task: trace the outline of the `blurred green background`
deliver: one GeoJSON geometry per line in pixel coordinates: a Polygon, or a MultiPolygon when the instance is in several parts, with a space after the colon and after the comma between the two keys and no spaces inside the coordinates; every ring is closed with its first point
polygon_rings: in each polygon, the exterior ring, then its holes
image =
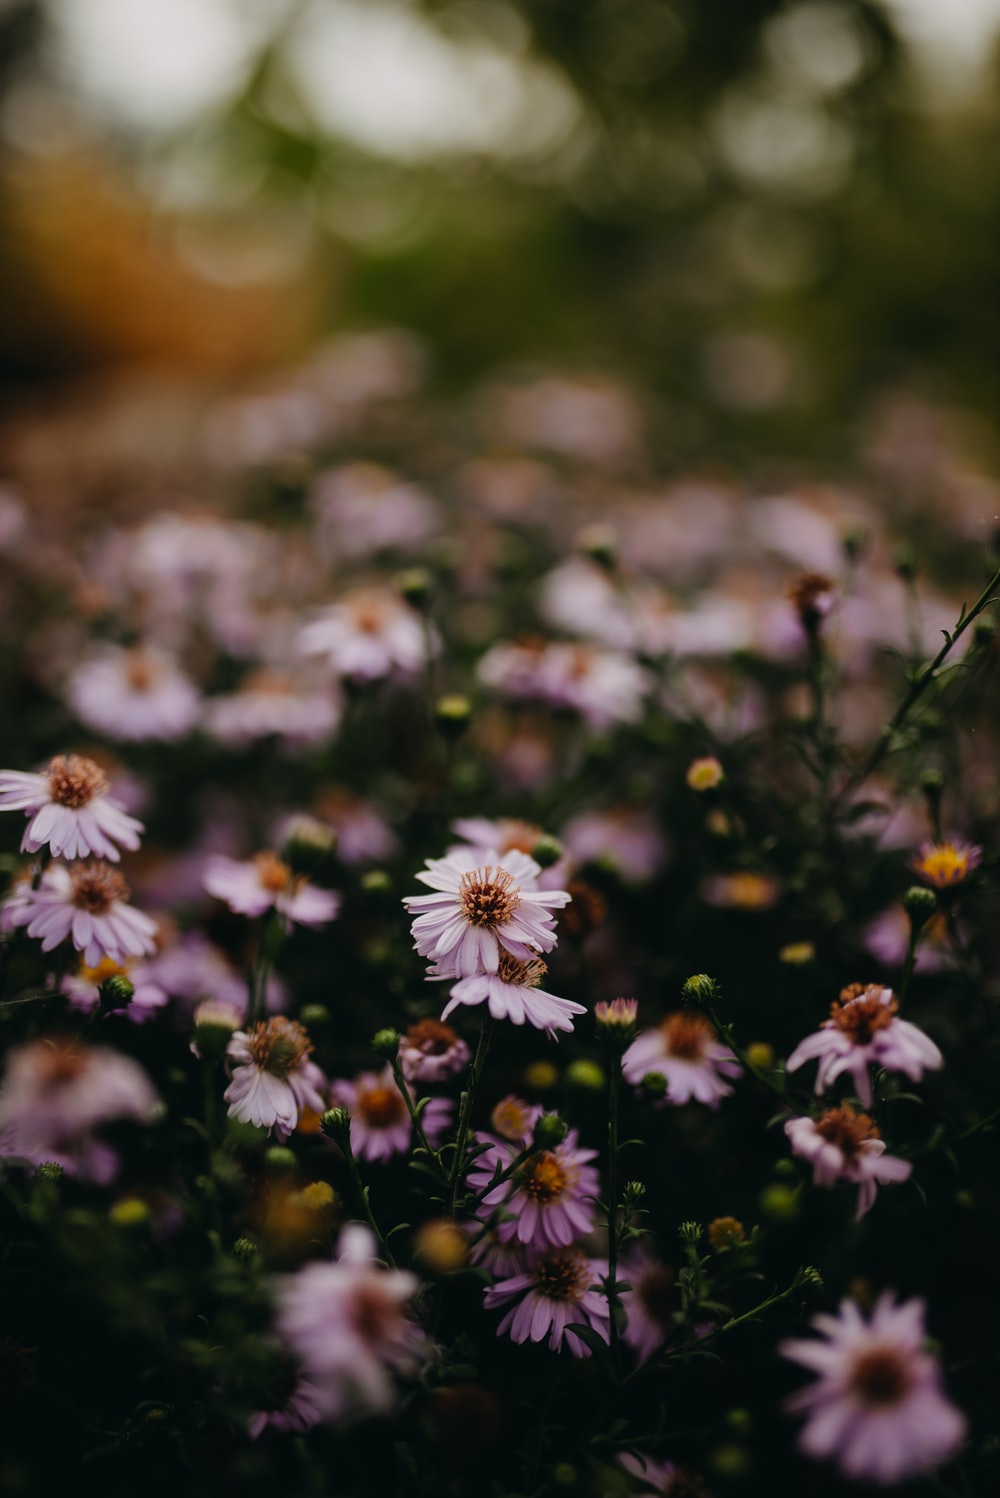
{"type": "Polygon", "coordinates": [[[0,0],[0,376],[6,409],[80,374],[148,368],[224,383],[289,362],[334,330],[396,324],[427,338],[438,388],[459,388],[497,364],[545,364],[620,377],[646,391],[663,444],[679,462],[764,452],[835,463],[888,396],[901,392],[984,418],[977,441],[988,450],[1000,389],[997,251],[1000,244],[1000,108],[996,40],[1000,0],[520,0],[0,0]]]}

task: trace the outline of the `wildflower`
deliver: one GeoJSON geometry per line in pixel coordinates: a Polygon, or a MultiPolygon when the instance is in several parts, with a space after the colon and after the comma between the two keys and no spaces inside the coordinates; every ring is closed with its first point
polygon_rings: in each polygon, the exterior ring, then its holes
{"type": "Polygon", "coordinates": [[[509,1179],[488,1190],[497,1169],[507,1170],[522,1152],[524,1144],[479,1135],[480,1142],[490,1145],[469,1171],[468,1184],[477,1194],[482,1192],[482,1211],[487,1217],[500,1205],[514,1216],[500,1224],[497,1234],[502,1242],[512,1239],[536,1249],[565,1246],[593,1229],[595,1214],[593,1204],[601,1191],[598,1172],[589,1162],[596,1158],[596,1151],[577,1149],[578,1135],[574,1129],[555,1148],[532,1151],[509,1179]]]}
{"type": "Polygon", "coordinates": [[[722,782],[724,775],[722,765],[715,756],[694,759],[686,772],[686,782],[689,787],[698,792],[704,792],[714,789],[722,782]]]}
{"type": "Polygon", "coordinates": [[[827,1314],[813,1317],[812,1324],[826,1340],[789,1340],[780,1345],[781,1354],[819,1374],[817,1381],[792,1397],[788,1409],[808,1414],[798,1442],[805,1455],[817,1458],[833,1457],[847,1477],[888,1485],[933,1470],[954,1455],[966,1435],[966,1420],[942,1392],[938,1362],[924,1348],[924,1302],[917,1298],[896,1305],[891,1291],[878,1298],[869,1321],[852,1301],[842,1300],[837,1317],[827,1314]]]}
{"type": "Polygon", "coordinates": [[[227,747],[240,749],[266,738],[275,738],[290,752],[329,741],[336,732],[340,718],[340,706],[329,691],[312,690],[289,675],[270,670],[260,670],[247,677],[239,691],[206,699],[204,727],[209,736],[227,747]]]}
{"type": "Polygon", "coordinates": [[[419,1285],[415,1276],[405,1271],[378,1269],[374,1262],[374,1239],[365,1227],[351,1223],[341,1232],[338,1257],[334,1263],[310,1262],[294,1276],[278,1283],[276,1324],[279,1335],[297,1357],[315,1403],[325,1419],[336,1420],[360,1413],[386,1413],[396,1403],[393,1374],[415,1372],[424,1351],[423,1335],[406,1314],[406,1306],[419,1285]]]}
{"type": "Polygon", "coordinates": [[[780,896],[777,882],[768,875],[753,870],[739,870],[732,873],[713,876],[706,881],[704,888],[704,898],[708,904],[722,909],[763,910],[771,908],[780,896]]]}
{"type": "Polygon", "coordinates": [[[374,805],[341,788],[330,788],[323,792],[317,802],[317,813],[323,821],[329,824],[336,836],[336,853],[340,861],[351,866],[370,862],[379,863],[393,858],[398,852],[398,841],[388,824],[374,805]]]}
{"type": "Polygon", "coordinates": [[[362,683],[391,676],[410,678],[423,669],[428,654],[437,655],[441,645],[431,626],[426,629],[418,614],[389,590],[372,588],[353,591],[300,632],[299,647],[303,654],[325,656],[336,674],[362,683]]]}
{"type": "Polygon", "coordinates": [[[406,897],[403,902],[409,913],[417,913],[412,928],[417,952],[435,961],[441,976],[463,977],[498,971],[502,949],[522,961],[531,961],[539,951],[550,951],[556,943],[552,912],[570,902],[567,891],[540,891],[535,886],[541,867],[525,854],[515,850],[503,855],[460,847],[442,859],[427,859],[427,870],[415,876],[436,892],[431,895],[406,897]]]}
{"type": "Polygon", "coordinates": [[[42,951],[50,951],[69,936],[87,964],[94,968],[105,956],[118,963],[153,952],[156,924],[150,917],[128,905],[129,888],[120,874],[103,861],[91,860],[72,864],[51,866],[44,874],[36,890],[24,883],[17,886],[5,905],[5,925],[27,928],[28,936],[41,939],[42,951]]]}
{"type": "Polygon", "coordinates": [[[579,642],[557,642],[547,647],[540,671],[541,696],[553,706],[577,712],[592,729],[603,730],[618,724],[636,723],[641,719],[652,678],[629,654],[579,642]]]}
{"type": "Polygon", "coordinates": [[[980,864],[983,854],[982,847],[969,843],[946,841],[937,843],[926,839],[920,846],[917,854],[911,862],[911,868],[933,888],[944,889],[963,883],[980,864]]]}
{"type": "Polygon", "coordinates": [[[151,978],[145,964],[128,961],[119,963],[105,956],[93,967],[81,961],[76,972],[65,976],[58,986],[67,997],[72,1008],[89,1015],[100,1005],[100,986],[111,977],[127,977],[133,986],[133,994],[125,1012],[134,1023],[144,1023],[168,1003],[168,997],[160,985],[151,978]]]}
{"type": "MultiPolygon", "coordinates": [[[[556,1031],[573,1032],[573,1016],[585,1013],[585,1006],[547,993],[538,986],[548,967],[543,960],[533,956],[524,962],[505,950],[500,952],[497,972],[479,973],[463,978],[450,989],[451,997],[442,1014],[442,1021],[459,1005],[477,1005],[486,1002],[493,1019],[507,1019],[517,1025],[528,1023],[554,1037],[556,1031]]],[[[440,976],[432,970],[431,977],[440,976]]]]}
{"type": "Polygon", "coordinates": [[[302,1434],[318,1425],[323,1419],[323,1397],[309,1379],[292,1377],[290,1370],[281,1370],[272,1391],[267,1409],[256,1411],[249,1419],[247,1429],[252,1440],[257,1440],[267,1427],[280,1434],[302,1434]]]}
{"type": "Polygon", "coordinates": [[[207,861],[202,882],[207,892],[222,900],[236,913],[256,918],[271,909],[278,911],[288,924],[295,923],[312,927],[320,926],[336,917],[340,904],[339,894],[310,885],[304,875],[297,874],[273,852],[263,851],[248,861],[239,861],[218,854],[207,861]]]}
{"type": "Polygon", "coordinates": [[[143,824],[127,814],[119,802],[108,794],[108,778],[97,764],[89,759],[72,754],[55,756],[43,772],[36,774],[13,771],[0,772],[0,810],[23,810],[30,819],[21,841],[21,851],[36,852],[47,844],[53,855],[72,859],[95,856],[116,862],[121,858],[118,845],[134,851],[138,846],[143,824]]]}
{"type": "Polygon", "coordinates": [[[644,1246],[638,1246],[622,1258],[617,1277],[631,1287],[620,1291],[620,1299],[627,1316],[623,1337],[641,1363],[650,1358],[663,1346],[677,1326],[676,1318],[681,1306],[676,1269],[658,1259],[644,1246]]]}
{"type": "Polygon", "coordinates": [[[547,1337],[550,1350],[558,1352],[566,1345],[575,1357],[589,1357],[591,1352],[585,1341],[573,1333],[573,1323],[589,1326],[606,1342],[610,1336],[607,1298],[598,1281],[605,1267],[587,1257],[579,1247],[565,1246],[532,1257],[525,1270],[497,1283],[485,1291],[484,1304],[487,1309],[494,1309],[514,1300],[498,1326],[498,1335],[508,1332],[515,1343],[540,1342],[547,1337]]]}
{"type": "Polygon", "coordinates": [[[913,1168],[909,1163],[885,1153],[886,1147],[872,1118],[847,1104],[829,1109],[816,1119],[801,1117],[788,1120],[784,1127],[794,1153],[812,1163],[814,1184],[829,1188],[841,1181],[859,1184],[859,1191],[856,1221],[860,1219],[874,1203],[878,1184],[907,1180],[913,1168]]]}
{"type": "MultiPolygon", "coordinates": [[[[356,1156],[371,1161],[385,1160],[396,1154],[404,1153],[410,1148],[412,1124],[405,1101],[394,1079],[391,1066],[387,1065],[379,1072],[363,1072],[352,1081],[337,1079],[331,1086],[332,1103],[348,1111],[350,1119],[350,1143],[356,1156]]],[[[451,1100],[435,1097],[426,1105],[420,1119],[430,1144],[435,1145],[447,1127],[452,1109],[451,1100]]]]}
{"type": "Polygon", "coordinates": [[[305,1108],[321,1114],[325,1106],[322,1091],[326,1080],[318,1067],[308,1059],[313,1047],[301,1024],[281,1016],[274,1017],[232,1034],[225,1052],[234,1073],[223,1098],[229,1105],[228,1117],[274,1131],[280,1142],[288,1138],[305,1108]]]}
{"type": "Polygon", "coordinates": [[[599,1036],[625,1048],[635,1035],[638,1005],[635,999],[616,998],[610,1002],[600,1001],[595,1005],[594,1013],[596,1028],[599,1036]]]}
{"type": "Polygon", "coordinates": [[[505,1140],[519,1143],[524,1147],[531,1140],[536,1124],[542,1113],[541,1106],[530,1104],[512,1094],[500,1100],[493,1108],[490,1119],[493,1130],[505,1140]]]}
{"type": "Polygon", "coordinates": [[[158,1105],[157,1094],[139,1063],[106,1047],[86,1047],[79,1042],[39,1039],[10,1051],[0,1096],[0,1155],[24,1159],[36,1165],[51,1161],[82,1180],[106,1184],[117,1174],[118,1158],[114,1151],[91,1135],[94,1128],[113,1120],[130,1118],[149,1123],[158,1105]]]}
{"type": "Polygon", "coordinates": [[[852,1076],[859,1101],[867,1108],[873,1100],[868,1064],[904,1073],[913,1081],[919,1081],[925,1070],[939,1069],[943,1064],[943,1057],[935,1044],[918,1027],[897,1017],[898,1004],[891,990],[879,984],[853,984],[844,989],[831,1007],[831,1017],[823,1022],[818,1032],[802,1041],[788,1058],[787,1069],[792,1072],[809,1060],[819,1059],[815,1091],[826,1091],[844,1070],[852,1076]]]}
{"type": "Polygon", "coordinates": [[[740,1066],[726,1046],[718,1040],[714,1026],[703,1014],[689,1010],[679,1010],[668,1015],[657,1029],[640,1033],[622,1057],[622,1070],[626,1080],[638,1086],[649,1072],[662,1076],[667,1084],[667,1102],[679,1106],[693,1098],[713,1108],[733,1090],[723,1078],[739,1075],[740,1066]]]}
{"type": "Polygon", "coordinates": [[[194,685],[168,654],[144,646],[129,650],[110,646],[78,667],[68,688],[69,703],[78,719],[89,727],[113,738],[134,741],[175,741],[190,732],[201,715],[201,697],[194,685]]]}
{"type": "Polygon", "coordinates": [[[439,1083],[463,1071],[469,1062],[469,1050],[465,1043],[451,1027],[431,1018],[427,1018],[410,1027],[400,1041],[399,1060],[404,1077],[408,1080],[424,1083],[439,1083]]]}
{"type": "Polygon", "coordinates": [[[649,809],[620,804],[606,811],[585,811],[573,818],[563,829],[562,836],[567,850],[578,863],[594,862],[611,866],[626,885],[637,886],[648,883],[659,874],[667,860],[668,849],[649,809]]]}
{"type": "Polygon", "coordinates": [[[809,572],[800,576],[789,590],[789,597],[807,634],[813,637],[817,635],[824,619],[830,613],[836,599],[836,583],[829,577],[819,572],[809,572]]]}

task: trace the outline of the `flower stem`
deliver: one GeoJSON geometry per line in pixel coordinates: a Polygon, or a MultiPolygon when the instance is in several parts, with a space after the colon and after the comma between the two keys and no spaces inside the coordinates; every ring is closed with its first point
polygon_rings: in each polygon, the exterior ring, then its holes
{"type": "Polygon", "coordinates": [[[468,1087],[461,1095],[459,1123],[454,1155],[451,1166],[448,1217],[454,1221],[460,1182],[464,1174],[465,1155],[473,1101],[489,1049],[495,1022],[488,1013],[483,1019],[476,1051],[471,1068],[468,1087]]]}
{"type": "Polygon", "coordinates": [[[424,1129],[420,1115],[414,1102],[413,1097],[397,1056],[393,1056],[391,1063],[394,1078],[408,1111],[418,1143],[425,1152],[440,1176],[443,1184],[448,1184],[448,1176],[443,1167],[439,1153],[431,1145],[424,1129]]]}
{"type": "Polygon", "coordinates": [[[371,1208],[369,1190],[363,1183],[350,1139],[349,1130],[345,1130],[344,1137],[338,1140],[346,1161],[353,1185],[364,1216],[376,1239],[384,1261],[391,1268],[397,1267],[394,1256],[375,1218],[371,1208]]]}
{"type": "Polygon", "coordinates": [[[619,1337],[616,1310],[618,1302],[617,1283],[619,1236],[619,1194],[618,1171],[619,1136],[619,1108],[621,1073],[621,1055],[616,1051],[611,1062],[609,1093],[609,1119],[608,1128],[609,1150],[608,1182],[608,1276],[606,1285],[609,1313],[610,1351],[616,1379],[618,1375],[620,1357],[619,1337]]]}

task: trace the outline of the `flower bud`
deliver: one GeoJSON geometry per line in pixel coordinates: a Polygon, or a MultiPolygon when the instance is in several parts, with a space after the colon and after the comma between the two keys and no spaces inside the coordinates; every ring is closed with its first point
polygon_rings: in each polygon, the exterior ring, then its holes
{"type": "Polygon", "coordinates": [[[468,730],[472,716],[472,704],[469,698],[460,694],[447,694],[437,699],[434,709],[435,721],[438,729],[442,736],[449,739],[458,739],[468,730]]]}
{"type": "Polygon", "coordinates": [[[286,1175],[294,1171],[297,1165],[297,1158],[294,1152],[285,1146],[277,1145],[272,1145],[265,1151],[262,1162],[265,1170],[269,1175],[276,1176],[286,1175]]]}
{"type": "Polygon", "coordinates": [[[775,1222],[790,1221],[797,1217],[799,1213],[798,1197],[795,1188],[780,1182],[772,1182],[766,1186],[759,1196],[759,1206],[764,1215],[775,1222]]]}
{"type": "Polygon", "coordinates": [[[643,1076],[641,1085],[644,1093],[654,1099],[663,1099],[666,1095],[668,1086],[666,1077],[660,1072],[650,1071],[643,1076]]]}
{"type": "Polygon", "coordinates": [[[597,1037],[614,1050],[621,1052],[627,1047],[635,1036],[638,1004],[636,1000],[619,997],[610,1002],[600,1001],[595,1006],[594,1014],[597,1037]]]}
{"type": "Polygon", "coordinates": [[[706,974],[695,974],[688,978],[682,986],[681,995],[683,1001],[692,1004],[706,1004],[711,1003],[719,997],[719,988],[715,980],[706,974]]]}
{"type": "Polygon", "coordinates": [[[320,1121],[320,1127],[323,1134],[346,1149],[350,1148],[350,1113],[345,1107],[334,1107],[323,1114],[320,1121]]]}
{"type": "Polygon", "coordinates": [[[415,1254],[430,1271],[440,1274],[452,1272],[463,1267],[468,1257],[468,1238],[459,1226],[443,1218],[424,1223],[417,1232],[415,1239],[415,1254]]]}
{"type": "Polygon", "coordinates": [[[724,1216],[713,1220],[708,1226],[707,1233],[710,1245],[714,1252],[720,1252],[730,1248],[744,1241],[745,1231],[741,1222],[733,1216],[724,1216]]]}
{"type": "Polygon", "coordinates": [[[61,1181],[64,1175],[64,1168],[60,1164],[53,1162],[44,1162],[38,1166],[34,1174],[34,1179],[39,1182],[47,1182],[52,1183],[61,1181]]]}
{"type": "Polygon", "coordinates": [[[412,567],[401,571],[396,578],[396,587],[404,599],[414,608],[422,611],[429,603],[432,581],[430,573],[423,567],[412,567]]]}
{"type": "Polygon", "coordinates": [[[299,1019],[302,1025],[311,1033],[320,1029],[330,1022],[330,1014],[327,1006],[319,1003],[311,1003],[303,1006],[300,1012],[299,1019]]]}
{"type": "Polygon", "coordinates": [[[759,1071],[766,1073],[773,1069],[775,1062],[775,1054],[773,1048],[768,1042],[751,1042],[746,1049],[746,1056],[751,1065],[759,1071]]]}
{"type": "Polygon", "coordinates": [[[392,889],[392,880],[390,874],[382,869],[372,869],[365,872],[362,876],[360,882],[361,888],[366,894],[383,895],[391,893],[392,889]]]}
{"type": "Polygon", "coordinates": [[[585,526],[577,536],[575,544],[579,551],[609,571],[613,570],[617,563],[617,536],[610,526],[600,523],[585,526]]]}
{"type": "Polygon", "coordinates": [[[310,816],[303,814],[295,817],[287,825],[281,851],[281,857],[295,873],[309,875],[316,873],[336,847],[337,835],[332,827],[310,816]]]}
{"type": "Polygon", "coordinates": [[[150,1221],[150,1212],[148,1204],[142,1198],[132,1196],[124,1198],[113,1204],[109,1211],[109,1219],[115,1226],[124,1230],[134,1230],[147,1227],[150,1221]]]}
{"type": "Polygon", "coordinates": [[[910,919],[914,931],[920,930],[935,913],[938,907],[938,899],[933,890],[919,886],[911,886],[903,895],[903,905],[910,919]]]}
{"type": "Polygon", "coordinates": [[[236,1239],[232,1245],[231,1251],[233,1256],[241,1262],[250,1262],[255,1258],[258,1252],[257,1245],[250,1239],[244,1236],[236,1239]]]}
{"type": "Polygon", "coordinates": [[[548,1091],[557,1085],[559,1078],[559,1073],[553,1063],[547,1060],[537,1060],[528,1064],[523,1073],[523,1084],[528,1090],[536,1092],[548,1091]]]}
{"type": "Polygon", "coordinates": [[[596,1062],[583,1058],[578,1058],[567,1067],[565,1073],[565,1080],[570,1086],[589,1091],[602,1091],[606,1085],[607,1080],[605,1072],[596,1062]]]}
{"type": "Polygon", "coordinates": [[[814,961],[816,954],[815,943],[808,941],[789,943],[783,946],[778,953],[779,961],[787,965],[796,966],[804,966],[814,961]]]}
{"type": "Polygon", "coordinates": [[[622,1203],[627,1217],[633,1211],[637,1209],[645,1198],[647,1193],[647,1189],[644,1183],[636,1180],[628,1180],[622,1188],[622,1203]]]}
{"type": "Polygon", "coordinates": [[[233,1034],[244,1023],[241,1014],[233,1005],[220,1000],[208,999],[197,1006],[194,1013],[194,1029],[191,1049],[200,1059],[213,1063],[223,1059],[233,1034]]]}
{"type": "Polygon", "coordinates": [[[912,548],[904,544],[895,548],[892,560],[894,570],[902,581],[913,581],[917,574],[918,568],[917,560],[912,548]]]}
{"type": "Polygon", "coordinates": [[[101,1013],[109,1013],[127,1008],[131,1002],[135,992],[134,985],[124,974],[114,974],[105,980],[98,989],[101,1013]]]}
{"type": "Polygon", "coordinates": [[[400,1042],[399,1032],[389,1027],[378,1030],[372,1040],[372,1047],[378,1055],[391,1060],[397,1056],[400,1042]]]}
{"type": "Polygon", "coordinates": [[[720,762],[714,755],[693,760],[689,766],[685,777],[688,787],[700,793],[715,789],[724,780],[724,771],[720,762]]]}
{"type": "Polygon", "coordinates": [[[544,835],[532,846],[530,855],[543,869],[554,866],[564,856],[564,849],[562,843],[555,837],[548,835],[544,835]]]}
{"type": "Polygon", "coordinates": [[[533,1144],[542,1149],[551,1149],[563,1142],[568,1132],[568,1127],[566,1123],[558,1114],[554,1113],[543,1113],[536,1123],[533,1134],[533,1144]]]}

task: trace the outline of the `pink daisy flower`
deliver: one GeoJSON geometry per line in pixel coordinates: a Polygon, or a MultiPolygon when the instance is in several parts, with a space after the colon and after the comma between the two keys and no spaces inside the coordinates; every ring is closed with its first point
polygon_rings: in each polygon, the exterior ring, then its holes
{"type": "Polygon", "coordinates": [[[918,1298],[896,1305],[891,1291],[880,1296],[868,1321],[853,1302],[842,1300],[837,1316],[822,1314],[811,1320],[825,1340],[789,1340],[780,1345],[781,1354],[819,1374],[818,1380],[790,1399],[788,1409],[808,1415],[799,1437],[799,1447],[811,1458],[833,1458],[843,1473],[853,1479],[889,1485],[935,1469],[954,1456],[966,1435],[966,1419],[942,1392],[938,1361],[925,1350],[924,1303],[918,1298]]]}
{"type": "Polygon", "coordinates": [[[812,1059],[819,1059],[815,1092],[827,1091],[841,1073],[846,1072],[853,1078],[856,1094],[865,1107],[872,1103],[872,1092],[868,1066],[872,1065],[903,1073],[914,1081],[919,1081],[925,1070],[935,1070],[943,1066],[943,1056],[935,1044],[918,1027],[897,1017],[898,1004],[891,990],[879,984],[863,985],[859,983],[847,986],[831,1007],[831,1017],[822,1024],[819,1031],[803,1040],[787,1059],[787,1071],[793,1071],[812,1059]]]}
{"type": "Polygon", "coordinates": [[[279,1335],[298,1358],[313,1399],[327,1420],[338,1420],[360,1413],[386,1413],[397,1402],[394,1375],[415,1373],[426,1349],[422,1332],[406,1315],[406,1306],[419,1285],[415,1276],[405,1271],[379,1269],[374,1262],[375,1244],[370,1232],[359,1224],[350,1224],[341,1232],[338,1258],[334,1263],[310,1262],[294,1276],[278,1283],[276,1324],[279,1335]]]}
{"type": "Polygon", "coordinates": [[[631,1287],[620,1292],[621,1302],[628,1318],[622,1338],[635,1352],[640,1362],[652,1357],[670,1337],[677,1324],[675,1317],[681,1306],[676,1270],[654,1257],[646,1246],[637,1246],[620,1261],[617,1278],[631,1287]]]}
{"type": "MultiPolygon", "coordinates": [[[[474,1006],[486,1002],[492,1018],[509,1020],[516,1025],[529,1024],[555,1038],[555,1031],[573,1032],[573,1016],[585,1013],[585,1006],[548,994],[538,986],[547,970],[545,962],[535,956],[524,962],[505,950],[501,950],[496,973],[479,973],[463,978],[451,988],[449,1002],[442,1013],[442,1021],[459,1005],[474,1006]]],[[[442,976],[432,970],[428,977],[435,978],[442,976]]]]}
{"type": "Polygon", "coordinates": [[[667,1081],[667,1102],[678,1106],[694,1099],[714,1109],[733,1090],[724,1079],[740,1075],[740,1065],[725,1045],[718,1040],[714,1027],[704,1015],[692,1010],[680,1010],[667,1015],[658,1028],[638,1035],[622,1056],[622,1072],[628,1082],[638,1086],[649,1072],[656,1073],[667,1081]]]}
{"type": "Polygon", "coordinates": [[[410,679],[423,669],[428,651],[434,656],[439,652],[440,643],[435,633],[426,636],[423,622],[419,615],[391,591],[372,588],[353,591],[300,632],[299,647],[303,654],[325,656],[337,675],[360,681],[372,681],[392,676],[410,679]]]}
{"type": "Polygon", "coordinates": [[[831,1188],[840,1181],[859,1184],[859,1193],[856,1220],[860,1219],[874,1203],[878,1184],[908,1180],[912,1170],[910,1163],[886,1154],[886,1147],[872,1118],[846,1104],[829,1110],[816,1119],[801,1117],[788,1120],[784,1126],[794,1154],[811,1162],[814,1172],[814,1185],[831,1188]]]}
{"type": "Polygon", "coordinates": [[[153,648],[139,647],[129,650],[108,646],[103,652],[78,666],[67,689],[70,705],[79,720],[96,731],[117,739],[173,741],[185,736],[197,725],[201,712],[201,697],[196,687],[171,657],[153,648]]]}
{"type": "Polygon", "coordinates": [[[415,876],[436,891],[431,895],[406,897],[403,902],[409,914],[417,913],[412,928],[416,950],[436,963],[440,976],[464,977],[498,971],[502,949],[522,961],[532,961],[538,950],[549,951],[556,945],[553,911],[566,905],[572,897],[565,891],[538,891],[539,864],[516,849],[502,856],[459,847],[444,859],[427,859],[427,870],[415,876]]]}
{"type": "Polygon", "coordinates": [[[131,850],[138,848],[143,824],[127,814],[119,802],[108,794],[108,777],[92,760],[73,754],[55,756],[43,772],[36,774],[13,771],[0,772],[0,810],[23,810],[30,819],[21,842],[21,851],[34,852],[48,845],[53,855],[73,859],[94,856],[119,861],[119,845],[131,850]]]}
{"type": "Polygon", "coordinates": [[[134,1023],[145,1023],[169,1002],[167,993],[149,976],[145,963],[117,962],[105,957],[94,967],[81,962],[75,973],[65,975],[58,985],[59,990],[66,995],[72,1008],[86,1014],[92,1013],[100,1004],[100,987],[108,978],[116,976],[126,977],[133,985],[133,995],[127,1007],[121,1011],[134,1023]]]}
{"type": "Polygon", "coordinates": [[[426,1018],[410,1027],[400,1041],[399,1060],[404,1077],[410,1082],[438,1084],[464,1071],[470,1058],[468,1046],[452,1028],[432,1018],[426,1018]]]}
{"type": "Polygon", "coordinates": [[[592,1328],[605,1342],[610,1339],[607,1297],[599,1284],[600,1275],[606,1272],[606,1266],[589,1259],[578,1247],[566,1246],[533,1256],[526,1270],[496,1284],[485,1291],[484,1304],[488,1310],[512,1303],[498,1326],[498,1336],[508,1332],[515,1343],[548,1341],[549,1349],[557,1353],[565,1345],[575,1357],[590,1357],[591,1350],[583,1339],[573,1333],[572,1324],[583,1324],[592,1328]]]}
{"type": "Polygon", "coordinates": [[[275,1016],[266,1021],[234,1032],[228,1044],[226,1054],[232,1070],[232,1079],[224,1094],[229,1117],[273,1131],[281,1143],[288,1138],[306,1109],[321,1115],[325,1108],[323,1092],[327,1080],[318,1067],[307,1059],[313,1048],[305,1029],[299,1024],[282,1016],[275,1016]]]}
{"type": "Polygon", "coordinates": [[[152,953],[157,925],[150,917],[126,904],[130,890],[120,874],[103,861],[91,860],[70,865],[55,865],[46,870],[36,890],[23,881],[15,889],[4,906],[4,925],[27,928],[28,936],[41,939],[42,951],[50,951],[69,937],[90,968],[106,957],[117,963],[152,953]]]}
{"type": "Polygon", "coordinates": [[[248,1433],[254,1441],[268,1428],[280,1434],[303,1434],[323,1421],[325,1401],[322,1394],[311,1381],[304,1378],[297,1378],[289,1391],[286,1387],[279,1387],[274,1394],[275,1403],[269,1408],[255,1412],[248,1422],[248,1433]]]}
{"type": "Polygon", "coordinates": [[[340,895],[310,885],[304,876],[297,874],[273,852],[263,851],[247,861],[238,861],[220,854],[208,859],[203,876],[203,884],[208,893],[225,902],[233,912],[251,917],[260,916],[274,908],[290,922],[316,928],[335,918],[340,908],[340,895]]]}
{"type": "Polygon", "coordinates": [[[275,738],[286,750],[294,752],[334,738],[340,719],[340,708],[330,692],[312,690],[289,675],[270,670],[261,670],[249,675],[238,692],[206,699],[204,731],[218,742],[230,748],[241,749],[267,738],[275,738]]]}
{"type": "Polygon", "coordinates": [[[592,1230],[595,1218],[594,1204],[600,1192],[599,1172],[590,1164],[598,1152],[578,1149],[578,1133],[573,1129],[555,1149],[532,1152],[510,1179],[487,1191],[497,1169],[506,1170],[521,1152],[524,1144],[478,1135],[479,1142],[490,1144],[468,1173],[468,1184],[476,1193],[483,1192],[481,1211],[485,1218],[500,1206],[513,1215],[498,1226],[500,1241],[514,1240],[538,1250],[568,1245],[592,1230]]]}
{"type": "MultiPolygon", "coordinates": [[[[395,1082],[391,1066],[387,1064],[380,1072],[363,1072],[352,1081],[338,1079],[332,1083],[330,1093],[333,1104],[347,1109],[351,1118],[351,1146],[356,1156],[371,1161],[380,1161],[408,1151],[411,1144],[412,1123],[403,1096],[395,1082]]],[[[448,1127],[453,1105],[449,1099],[435,1097],[426,1106],[421,1116],[422,1126],[433,1147],[448,1127]]]]}

